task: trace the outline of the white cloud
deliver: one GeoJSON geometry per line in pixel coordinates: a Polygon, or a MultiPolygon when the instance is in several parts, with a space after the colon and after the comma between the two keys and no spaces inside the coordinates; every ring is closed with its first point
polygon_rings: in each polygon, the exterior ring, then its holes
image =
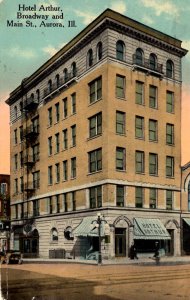
{"type": "Polygon", "coordinates": [[[57,48],[53,46],[49,45],[45,47],[42,49],[44,53],[46,53],[51,57],[52,56],[64,46],[65,46],[65,43],[61,43],[63,44],[60,44],[57,48]]]}
{"type": "Polygon", "coordinates": [[[36,56],[36,53],[31,49],[24,49],[18,46],[15,47],[11,49],[10,48],[9,55],[12,57],[17,56],[25,58],[31,58],[36,56]]]}
{"type": "Polygon", "coordinates": [[[84,18],[83,19],[83,24],[87,25],[94,20],[97,16],[97,15],[92,13],[78,10],[74,10],[74,11],[78,17],[84,18]]]}
{"type": "Polygon", "coordinates": [[[111,7],[109,7],[113,10],[118,12],[122,14],[126,12],[127,8],[125,3],[123,2],[125,1],[119,0],[121,1],[116,1],[112,2],[111,7]]]}
{"type": "Polygon", "coordinates": [[[154,10],[156,15],[159,16],[164,13],[170,15],[175,16],[175,17],[179,15],[179,8],[173,3],[169,0],[163,1],[165,0],[141,0],[142,4],[146,7],[151,8],[154,10]]]}
{"type": "Polygon", "coordinates": [[[0,0],[0,5],[3,1],[4,0],[0,0]]]}
{"type": "Polygon", "coordinates": [[[151,17],[147,16],[144,16],[142,19],[142,21],[146,24],[151,25],[155,22],[154,21],[151,17]]]}
{"type": "Polygon", "coordinates": [[[188,50],[189,52],[190,50],[190,40],[186,40],[182,42],[182,47],[188,50]]]}

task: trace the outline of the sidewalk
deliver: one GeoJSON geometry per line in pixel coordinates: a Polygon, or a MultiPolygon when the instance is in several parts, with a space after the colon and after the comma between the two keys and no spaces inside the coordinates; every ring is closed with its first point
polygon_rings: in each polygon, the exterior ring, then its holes
{"type": "MultiPolygon", "coordinates": [[[[132,260],[128,258],[116,258],[108,260],[104,260],[102,261],[102,265],[116,265],[114,264],[123,265],[156,265],[154,264],[161,265],[173,265],[186,264],[190,264],[190,256],[169,257],[165,256],[160,258],[159,261],[157,261],[151,257],[143,258],[140,257],[139,259],[132,260]]],[[[39,258],[34,258],[36,259],[28,258],[24,258],[23,261],[24,264],[39,264],[67,264],[65,263],[74,264],[82,264],[97,265],[97,261],[95,260],[74,259],[59,259],[39,258]]]]}

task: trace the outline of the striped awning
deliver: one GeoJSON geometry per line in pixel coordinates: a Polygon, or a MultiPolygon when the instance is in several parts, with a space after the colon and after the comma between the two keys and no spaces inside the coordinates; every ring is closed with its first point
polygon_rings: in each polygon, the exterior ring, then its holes
{"type": "Polygon", "coordinates": [[[138,218],[137,218],[134,218],[134,239],[156,240],[167,240],[171,239],[171,238],[167,230],[159,219],[138,218]]]}
{"type": "MultiPolygon", "coordinates": [[[[97,217],[95,216],[91,216],[93,217],[85,217],[81,222],[73,231],[73,235],[77,237],[77,236],[86,237],[88,236],[97,237],[99,236],[98,229],[98,227],[96,227],[96,221],[97,217]]],[[[100,229],[100,236],[105,236],[105,232],[104,228],[105,226],[103,222],[102,223],[100,229]]]]}

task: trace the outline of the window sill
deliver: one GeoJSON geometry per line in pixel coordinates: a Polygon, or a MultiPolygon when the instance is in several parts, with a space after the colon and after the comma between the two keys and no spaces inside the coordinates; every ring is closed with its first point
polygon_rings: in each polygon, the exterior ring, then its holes
{"type": "Polygon", "coordinates": [[[56,155],[60,153],[60,151],[56,152],[53,154],[56,155]]]}
{"type": "Polygon", "coordinates": [[[149,142],[154,143],[158,143],[158,140],[153,140],[149,139],[149,142]]]}
{"type": "Polygon", "coordinates": [[[52,123],[51,125],[47,125],[47,129],[52,127],[52,123]]]}
{"type": "Polygon", "coordinates": [[[120,170],[121,169],[116,169],[117,172],[126,173],[126,169],[120,170]]]}
{"type": "Polygon", "coordinates": [[[76,144],[69,147],[71,148],[69,149],[74,148],[76,147],[76,144]]]}
{"type": "Polygon", "coordinates": [[[173,176],[166,176],[167,179],[175,179],[175,177],[173,176]]]}
{"type": "Polygon", "coordinates": [[[96,103],[102,100],[102,98],[101,98],[99,99],[98,99],[90,103],[89,104],[88,106],[94,105],[96,103]]]}
{"type": "Polygon", "coordinates": [[[97,170],[99,171],[95,171],[87,174],[87,176],[92,175],[99,173],[103,172],[101,171],[103,170],[97,170]]]}
{"type": "Polygon", "coordinates": [[[48,186],[53,186],[53,183],[49,183],[48,186]]]}
{"type": "Polygon", "coordinates": [[[173,147],[175,147],[175,144],[172,144],[166,143],[166,146],[173,147]]]}
{"type": "Polygon", "coordinates": [[[102,132],[101,134],[98,134],[92,137],[87,138],[87,141],[92,140],[101,136],[102,136],[102,132]]]}
{"type": "Polygon", "coordinates": [[[145,138],[143,137],[135,137],[135,139],[141,140],[145,141],[145,138]]]}
{"type": "Polygon", "coordinates": [[[59,121],[57,121],[53,124],[55,125],[59,123],[59,121]]]}
{"type": "Polygon", "coordinates": [[[74,180],[77,178],[75,177],[69,179],[74,180]]]}
{"type": "Polygon", "coordinates": [[[134,172],[138,175],[145,175],[145,172],[134,172]]]}
{"type": "Polygon", "coordinates": [[[124,97],[120,97],[116,95],[116,98],[120,100],[126,101],[128,100],[124,97]]]}
{"type": "Polygon", "coordinates": [[[120,133],[116,132],[116,135],[126,137],[127,136],[126,133],[120,133]]]}
{"type": "Polygon", "coordinates": [[[158,177],[158,174],[149,174],[149,176],[158,177]]]}
{"type": "Polygon", "coordinates": [[[67,148],[65,148],[61,150],[63,152],[69,149],[67,148]]]}

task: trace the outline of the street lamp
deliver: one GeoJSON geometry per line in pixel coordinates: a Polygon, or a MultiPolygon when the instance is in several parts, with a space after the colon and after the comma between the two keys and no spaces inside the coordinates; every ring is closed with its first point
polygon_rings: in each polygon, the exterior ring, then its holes
{"type": "Polygon", "coordinates": [[[102,223],[103,223],[107,224],[105,226],[109,227],[109,225],[105,219],[102,219],[105,217],[103,216],[99,213],[97,215],[97,219],[92,221],[92,223],[90,224],[95,225],[96,228],[98,228],[98,232],[99,244],[98,259],[98,264],[101,264],[102,262],[101,244],[101,227],[102,223]]]}

